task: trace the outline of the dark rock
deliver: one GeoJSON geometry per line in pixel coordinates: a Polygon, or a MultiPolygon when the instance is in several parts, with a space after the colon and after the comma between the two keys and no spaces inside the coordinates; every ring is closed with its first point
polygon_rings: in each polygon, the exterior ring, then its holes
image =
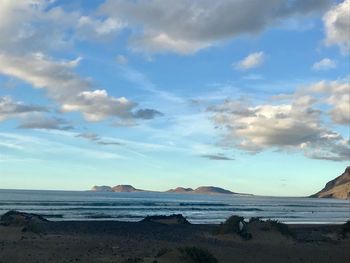
{"type": "Polygon", "coordinates": [[[174,215],[164,216],[166,215],[152,216],[148,216],[142,220],[141,221],[141,222],[145,222],[160,223],[170,225],[177,225],[190,224],[186,218],[180,214],[172,214],[174,215]]]}
{"type": "Polygon", "coordinates": [[[3,225],[10,226],[26,226],[35,224],[39,224],[48,222],[49,221],[39,215],[15,211],[10,211],[2,215],[0,220],[3,225]]]}

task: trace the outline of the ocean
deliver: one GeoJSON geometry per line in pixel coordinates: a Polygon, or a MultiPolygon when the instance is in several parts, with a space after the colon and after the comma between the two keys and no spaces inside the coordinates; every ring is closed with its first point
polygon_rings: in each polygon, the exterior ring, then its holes
{"type": "Polygon", "coordinates": [[[228,195],[204,195],[144,192],[130,193],[115,193],[72,191],[45,191],[23,190],[0,190],[0,216],[10,210],[15,210],[43,215],[50,220],[105,220],[138,221],[148,215],[159,215],[182,214],[192,223],[210,224],[222,222],[232,215],[240,215],[247,219],[254,217],[277,220],[284,223],[305,224],[311,223],[318,224],[334,223],[339,224],[350,220],[350,200],[322,199],[294,197],[272,197],[228,195]]]}

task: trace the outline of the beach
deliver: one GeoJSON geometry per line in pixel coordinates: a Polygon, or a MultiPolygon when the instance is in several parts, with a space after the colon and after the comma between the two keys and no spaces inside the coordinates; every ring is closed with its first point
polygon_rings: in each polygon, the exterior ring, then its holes
{"type": "Polygon", "coordinates": [[[247,231],[252,235],[248,240],[236,233],[217,233],[218,225],[202,224],[192,224],[168,220],[162,221],[129,222],[111,221],[62,221],[58,222],[44,221],[38,220],[18,221],[0,225],[0,263],[77,262],[111,262],[115,263],[134,262],[170,263],[193,262],[215,262],[213,261],[194,261],[185,255],[183,251],[197,248],[208,253],[221,263],[246,262],[331,262],[344,263],[350,261],[350,234],[344,235],[342,225],[288,225],[288,232],[263,222],[259,221],[247,223],[247,231]]]}

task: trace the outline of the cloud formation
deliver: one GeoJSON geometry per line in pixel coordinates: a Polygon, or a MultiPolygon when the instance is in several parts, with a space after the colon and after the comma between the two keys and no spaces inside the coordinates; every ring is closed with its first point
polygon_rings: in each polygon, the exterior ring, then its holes
{"type": "Polygon", "coordinates": [[[51,117],[40,115],[35,115],[23,119],[18,127],[18,128],[23,129],[36,129],[57,130],[62,130],[64,131],[73,129],[73,126],[72,126],[65,120],[61,118],[51,117]]]}
{"type": "Polygon", "coordinates": [[[105,19],[82,15],[78,12],[67,12],[61,7],[53,4],[56,1],[46,0],[33,0],[29,1],[23,0],[10,1],[6,0],[0,0],[0,44],[1,50],[13,53],[44,52],[51,50],[57,50],[63,48],[70,47],[75,40],[86,39],[101,39],[110,37],[116,34],[123,26],[117,21],[111,18],[105,19]]]}
{"type": "Polygon", "coordinates": [[[27,105],[20,101],[14,101],[11,97],[7,96],[6,96],[1,97],[0,95],[0,121],[15,117],[19,117],[29,113],[38,112],[44,112],[48,111],[46,107],[39,106],[35,105],[27,105]]]}
{"type": "Polygon", "coordinates": [[[307,92],[297,93],[285,97],[275,98],[276,104],[262,104],[254,105],[237,101],[227,100],[222,103],[208,108],[209,112],[213,113],[213,120],[215,124],[228,132],[223,140],[223,145],[239,148],[254,153],[273,148],[281,150],[291,150],[302,151],[308,157],[318,159],[324,159],[336,161],[344,161],[350,159],[350,147],[348,139],[344,138],[338,133],[328,128],[323,121],[324,113],[319,106],[321,104],[327,104],[331,107],[328,112],[335,123],[346,124],[349,120],[349,83],[343,82],[319,82],[307,88],[307,92]],[[316,96],[322,96],[320,99],[316,96]]]}
{"type": "Polygon", "coordinates": [[[81,15],[77,12],[68,13],[61,8],[51,6],[52,1],[37,0],[33,1],[0,1],[0,74],[19,79],[28,83],[35,88],[45,90],[49,98],[53,100],[60,107],[62,112],[71,112],[76,111],[81,112],[87,121],[100,121],[108,118],[135,119],[133,111],[138,104],[123,97],[115,97],[108,95],[106,90],[96,88],[89,80],[78,75],[75,71],[82,58],[79,57],[73,60],[57,60],[43,53],[65,46],[71,45],[76,38],[84,37],[92,39],[91,33],[99,39],[114,33],[121,28],[122,24],[112,18],[100,19],[81,15]],[[74,34],[67,34],[71,29],[74,34]]]}
{"type": "Polygon", "coordinates": [[[13,56],[6,54],[0,54],[0,73],[23,80],[31,84],[33,87],[46,90],[49,97],[53,99],[60,105],[63,112],[70,112],[77,111],[81,112],[86,120],[91,121],[100,121],[109,117],[132,118],[131,110],[136,106],[136,103],[130,102],[125,97],[116,98],[109,96],[105,90],[93,90],[92,84],[87,80],[80,77],[73,70],[79,63],[80,59],[68,61],[56,61],[40,53],[30,54],[24,56],[13,56]]]}
{"type": "Polygon", "coordinates": [[[342,81],[321,81],[316,83],[310,87],[311,92],[325,96],[324,102],[330,106],[329,113],[333,121],[337,124],[346,125],[350,125],[350,84],[349,79],[346,79],[342,81]]]}
{"type": "Polygon", "coordinates": [[[350,51],[350,0],[345,0],[336,5],[327,12],[323,18],[326,34],[326,38],[325,40],[327,45],[336,45],[340,48],[343,53],[349,53],[350,51]]]}
{"type": "Polygon", "coordinates": [[[141,109],[137,111],[134,113],[134,117],[136,118],[143,119],[155,119],[153,118],[160,116],[158,117],[163,116],[163,113],[160,112],[156,110],[152,109],[141,109]]]}
{"type": "Polygon", "coordinates": [[[96,19],[92,17],[88,16],[82,16],[78,18],[76,30],[77,30],[77,35],[79,38],[91,40],[102,40],[106,38],[110,38],[114,36],[119,31],[124,28],[124,25],[118,21],[114,19],[110,18],[103,20],[96,19]]]}
{"type": "Polygon", "coordinates": [[[131,110],[137,105],[123,97],[119,98],[115,98],[108,95],[106,90],[95,90],[93,91],[85,91],[81,92],[72,100],[65,101],[62,106],[62,111],[67,112],[77,111],[81,112],[86,120],[91,121],[100,121],[112,116],[123,118],[131,118],[132,116],[131,110]]]}
{"type": "Polygon", "coordinates": [[[205,154],[200,156],[203,158],[205,158],[210,160],[221,161],[231,161],[236,159],[229,157],[228,157],[223,154],[205,154]]]}
{"type": "Polygon", "coordinates": [[[94,142],[100,145],[115,145],[119,146],[124,145],[121,143],[116,141],[112,141],[108,140],[108,141],[101,138],[98,134],[91,132],[84,132],[86,133],[81,133],[75,136],[78,137],[83,138],[90,141],[94,142]]]}
{"type": "Polygon", "coordinates": [[[260,51],[261,52],[257,52],[249,54],[249,55],[242,60],[237,63],[234,64],[235,68],[239,70],[246,70],[254,68],[261,66],[264,61],[265,57],[265,56],[264,52],[260,51]]]}
{"type": "Polygon", "coordinates": [[[210,0],[195,1],[187,0],[140,0],[136,1],[108,0],[100,7],[100,12],[112,18],[125,24],[127,28],[133,30],[131,41],[132,48],[138,51],[153,52],[173,52],[183,54],[190,54],[214,45],[221,41],[225,41],[244,34],[256,34],[271,26],[275,25],[283,19],[305,16],[324,10],[330,5],[331,0],[296,0],[292,1],[274,0],[267,0],[263,1],[257,0],[246,1],[242,0],[223,0],[214,2],[210,0]]]}
{"type": "Polygon", "coordinates": [[[323,70],[327,70],[336,68],[336,62],[328,58],[325,58],[313,64],[312,69],[318,71],[323,70]]]}

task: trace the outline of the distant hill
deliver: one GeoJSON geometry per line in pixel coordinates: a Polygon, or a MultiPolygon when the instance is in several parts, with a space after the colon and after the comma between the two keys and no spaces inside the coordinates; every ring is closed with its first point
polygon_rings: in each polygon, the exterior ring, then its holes
{"type": "Polygon", "coordinates": [[[171,189],[165,192],[174,193],[187,193],[195,191],[191,188],[178,187],[174,189],[171,189]]]}
{"type": "Polygon", "coordinates": [[[96,192],[113,192],[113,189],[109,186],[93,186],[93,189],[92,187],[91,191],[96,192]]]}
{"type": "Polygon", "coordinates": [[[113,192],[141,192],[146,190],[137,189],[130,185],[119,185],[112,187],[113,192]]]}
{"type": "MultiPolygon", "coordinates": [[[[165,191],[167,193],[173,193],[192,194],[237,194],[235,193],[230,191],[222,188],[211,186],[202,186],[195,189],[189,188],[179,187],[165,191]]],[[[152,191],[143,190],[132,187],[134,186],[128,185],[118,185],[113,187],[107,186],[94,186],[91,190],[91,191],[96,192],[150,192],[152,191]]]]}
{"type": "Polygon", "coordinates": [[[322,190],[315,194],[310,197],[325,198],[331,198],[346,199],[350,199],[350,166],[348,167],[347,167],[343,174],[339,176],[333,180],[329,181],[322,190]]]}
{"type": "Polygon", "coordinates": [[[235,193],[225,189],[217,187],[209,186],[202,186],[195,189],[195,190],[191,188],[178,187],[174,189],[171,189],[165,192],[176,193],[183,193],[202,194],[235,194],[235,193]]]}
{"type": "Polygon", "coordinates": [[[91,190],[89,191],[96,192],[141,192],[145,190],[143,190],[137,189],[130,185],[118,185],[113,187],[107,186],[93,186],[91,190]]]}
{"type": "Polygon", "coordinates": [[[210,186],[201,186],[203,187],[199,187],[193,191],[196,193],[199,194],[237,194],[235,193],[230,191],[222,188],[210,186]]]}

